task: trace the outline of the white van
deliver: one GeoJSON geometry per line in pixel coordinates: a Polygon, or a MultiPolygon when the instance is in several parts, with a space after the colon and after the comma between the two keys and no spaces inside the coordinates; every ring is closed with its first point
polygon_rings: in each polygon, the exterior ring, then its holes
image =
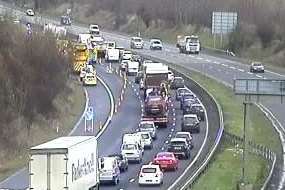
{"type": "Polygon", "coordinates": [[[118,49],[113,48],[111,49],[107,49],[106,52],[106,61],[109,62],[119,62],[120,57],[120,53],[118,49]]]}
{"type": "Polygon", "coordinates": [[[100,33],[99,26],[96,24],[90,24],[89,29],[90,34],[97,35],[101,34],[100,33]]]}
{"type": "Polygon", "coordinates": [[[118,160],[114,157],[103,157],[99,159],[99,169],[100,175],[99,177],[100,183],[112,183],[115,185],[117,185],[119,183],[120,177],[120,172],[118,160]]]}
{"type": "Polygon", "coordinates": [[[83,33],[82,34],[78,34],[78,43],[83,43],[87,45],[88,45],[89,40],[91,36],[91,34],[83,33]]]}
{"type": "Polygon", "coordinates": [[[146,149],[147,148],[152,149],[153,147],[153,143],[152,138],[150,132],[145,131],[143,132],[137,132],[137,134],[139,134],[141,136],[142,140],[143,147],[146,149]]]}
{"type": "Polygon", "coordinates": [[[137,75],[137,74],[139,70],[139,62],[131,61],[129,61],[127,67],[127,75],[130,75],[128,76],[133,75],[137,75]]]}

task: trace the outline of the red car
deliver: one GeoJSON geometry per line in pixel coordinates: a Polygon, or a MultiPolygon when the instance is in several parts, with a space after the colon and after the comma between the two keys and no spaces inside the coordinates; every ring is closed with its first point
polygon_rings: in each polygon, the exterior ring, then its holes
{"type": "Polygon", "coordinates": [[[172,152],[161,152],[157,154],[155,158],[153,163],[159,165],[161,169],[170,170],[168,169],[177,170],[178,166],[178,160],[172,152]]]}

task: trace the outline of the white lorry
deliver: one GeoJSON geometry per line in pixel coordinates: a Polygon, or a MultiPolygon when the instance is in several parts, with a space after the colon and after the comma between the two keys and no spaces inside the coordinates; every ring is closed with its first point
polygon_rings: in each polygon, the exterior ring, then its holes
{"type": "Polygon", "coordinates": [[[179,50],[180,53],[190,54],[191,53],[199,54],[201,48],[200,45],[199,37],[194,35],[188,36],[179,36],[181,35],[177,36],[177,43],[176,45],[179,50]]]}
{"type": "Polygon", "coordinates": [[[111,48],[109,49],[107,49],[106,52],[106,57],[105,57],[107,62],[119,62],[120,58],[120,51],[119,49],[111,48]]]}
{"type": "Polygon", "coordinates": [[[69,137],[61,137],[43,144],[30,148],[29,175],[29,190],[99,190],[99,174],[98,161],[97,138],[90,136],[71,136],[69,137]]]}
{"type": "Polygon", "coordinates": [[[129,61],[127,67],[127,75],[131,76],[132,75],[137,75],[137,74],[139,70],[139,62],[131,61],[129,61]]]}

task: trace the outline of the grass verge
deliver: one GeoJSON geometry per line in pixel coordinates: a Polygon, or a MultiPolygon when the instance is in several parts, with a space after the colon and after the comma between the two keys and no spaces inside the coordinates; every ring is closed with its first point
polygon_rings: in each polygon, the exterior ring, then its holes
{"type": "MultiPolygon", "coordinates": [[[[55,105],[58,111],[58,119],[53,121],[48,121],[39,116],[31,128],[29,145],[31,146],[39,144],[55,138],[60,136],[67,135],[71,131],[73,127],[76,123],[80,114],[83,112],[85,104],[85,99],[84,92],[81,85],[75,81],[70,81],[69,83],[70,91],[64,93],[59,96],[55,101],[55,105]]],[[[5,155],[6,160],[1,160],[0,171],[0,181],[1,181],[25,166],[27,166],[28,160],[28,150],[25,146],[20,150],[15,150],[10,152],[6,152],[3,150],[0,151],[0,154],[5,155]]],[[[27,132],[23,131],[21,138],[27,138],[27,132]]],[[[21,140],[20,138],[16,140],[21,140]]]]}
{"type": "MultiPolygon", "coordinates": [[[[198,190],[202,189],[205,190],[209,189],[214,190],[227,190],[236,189],[236,182],[240,179],[241,169],[241,159],[243,158],[233,151],[232,152],[233,147],[225,143],[223,143],[218,153],[214,157],[215,160],[204,176],[199,179],[193,189],[198,190]]],[[[223,111],[224,117],[225,130],[236,135],[242,136],[243,124],[243,105],[242,103],[243,99],[234,95],[233,90],[214,80],[195,72],[193,72],[191,77],[209,91],[221,105],[223,111]]],[[[256,106],[251,105],[248,112],[247,131],[247,139],[266,146],[277,153],[282,151],[281,145],[277,134],[269,121],[263,113],[256,106]]],[[[246,165],[247,166],[246,173],[246,177],[247,181],[253,184],[257,188],[264,180],[268,171],[266,167],[267,163],[264,159],[251,154],[248,154],[246,165]]]]}

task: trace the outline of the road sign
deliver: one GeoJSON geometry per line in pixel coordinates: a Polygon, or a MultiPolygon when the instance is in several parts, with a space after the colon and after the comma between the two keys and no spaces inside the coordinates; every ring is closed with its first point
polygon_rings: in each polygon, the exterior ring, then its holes
{"type": "Polygon", "coordinates": [[[235,79],[234,82],[234,90],[235,94],[240,95],[261,95],[266,96],[264,95],[271,96],[284,96],[285,94],[285,80],[281,80],[263,79],[235,79]]]}
{"type": "Polygon", "coordinates": [[[212,15],[212,34],[226,34],[231,32],[236,28],[238,20],[238,14],[235,12],[213,12],[212,15]]]}

